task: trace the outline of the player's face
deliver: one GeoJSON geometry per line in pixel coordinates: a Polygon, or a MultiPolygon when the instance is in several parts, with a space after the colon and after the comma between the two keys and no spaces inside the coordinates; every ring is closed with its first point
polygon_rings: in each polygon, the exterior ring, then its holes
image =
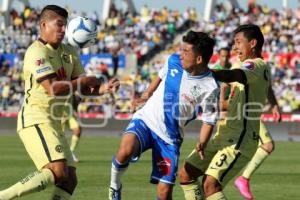
{"type": "Polygon", "coordinates": [[[193,45],[187,43],[183,43],[181,47],[180,56],[181,62],[184,69],[186,70],[190,69],[197,64],[197,56],[194,52],[192,48],[193,48],[193,45]]]}
{"type": "Polygon", "coordinates": [[[42,22],[41,27],[42,33],[45,38],[42,39],[44,39],[50,44],[55,46],[56,45],[60,44],[64,38],[67,20],[63,17],[58,15],[56,15],[51,18],[53,19],[46,20],[42,22]]]}
{"type": "Polygon", "coordinates": [[[230,52],[226,50],[222,49],[224,50],[221,50],[219,55],[220,59],[219,57],[220,61],[220,65],[224,67],[225,66],[229,63],[230,56],[230,52]]]}
{"type": "Polygon", "coordinates": [[[247,59],[252,57],[254,50],[252,46],[252,41],[250,41],[245,37],[243,32],[240,32],[236,34],[234,38],[234,51],[237,53],[238,57],[242,62],[247,59]]]}

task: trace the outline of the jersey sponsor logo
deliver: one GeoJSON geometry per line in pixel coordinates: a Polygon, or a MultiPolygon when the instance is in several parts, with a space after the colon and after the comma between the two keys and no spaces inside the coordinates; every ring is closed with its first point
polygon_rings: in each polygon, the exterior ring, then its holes
{"type": "Polygon", "coordinates": [[[168,158],[158,157],[156,161],[156,164],[158,168],[160,174],[164,175],[168,175],[166,176],[170,175],[171,171],[171,160],[168,158]]]}
{"type": "Polygon", "coordinates": [[[41,59],[36,60],[36,65],[39,66],[44,64],[45,63],[45,59],[43,58],[39,58],[41,59]]]}
{"type": "Polygon", "coordinates": [[[245,61],[247,62],[243,63],[242,67],[249,70],[254,70],[255,68],[255,64],[254,63],[250,61],[245,61]]]}
{"type": "Polygon", "coordinates": [[[41,68],[37,70],[36,71],[37,74],[43,73],[44,72],[52,70],[51,69],[51,67],[50,66],[46,66],[46,67],[41,68]]]}

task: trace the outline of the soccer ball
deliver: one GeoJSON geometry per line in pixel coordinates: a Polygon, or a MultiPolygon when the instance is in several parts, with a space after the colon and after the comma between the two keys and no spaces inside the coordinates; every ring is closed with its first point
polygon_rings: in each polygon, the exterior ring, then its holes
{"type": "Polygon", "coordinates": [[[94,45],[96,41],[97,30],[97,26],[95,22],[91,19],[86,17],[83,17],[79,16],[72,19],[69,22],[66,29],[66,34],[67,40],[69,44],[75,47],[84,48],[94,45]]]}

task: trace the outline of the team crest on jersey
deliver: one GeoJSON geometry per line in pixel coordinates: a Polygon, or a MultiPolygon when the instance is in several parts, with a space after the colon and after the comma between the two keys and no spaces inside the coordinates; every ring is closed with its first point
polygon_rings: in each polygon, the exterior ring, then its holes
{"type": "Polygon", "coordinates": [[[190,89],[190,91],[191,93],[196,100],[199,95],[200,97],[200,94],[201,89],[200,85],[196,85],[194,86],[190,89]]]}
{"type": "Polygon", "coordinates": [[[250,70],[254,70],[255,68],[255,64],[254,63],[250,61],[245,61],[247,62],[243,63],[242,67],[247,69],[250,70]]]}
{"type": "Polygon", "coordinates": [[[55,148],[56,152],[61,153],[62,153],[63,149],[62,151],[62,146],[61,145],[57,145],[55,148]]]}
{"type": "Polygon", "coordinates": [[[45,63],[45,59],[43,58],[39,58],[41,59],[36,60],[36,65],[39,66],[44,64],[45,63]]]}
{"type": "Polygon", "coordinates": [[[66,63],[70,63],[70,59],[68,55],[67,54],[63,54],[62,57],[63,61],[66,63]]]}
{"type": "Polygon", "coordinates": [[[158,168],[160,174],[165,176],[166,175],[170,175],[171,171],[171,160],[168,158],[164,158],[159,156],[156,161],[156,164],[158,168]]]}

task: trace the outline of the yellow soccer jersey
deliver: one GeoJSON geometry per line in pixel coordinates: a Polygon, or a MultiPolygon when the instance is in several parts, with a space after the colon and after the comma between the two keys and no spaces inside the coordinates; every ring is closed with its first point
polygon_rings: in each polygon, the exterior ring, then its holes
{"type": "MultiPolygon", "coordinates": [[[[269,66],[260,58],[254,59],[249,59],[241,63],[241,68],[244,72],[246,76],[247,82],[246,86],[237,82],[231,83],[232,87],[228,102],[227,115],[225,119],[225,123],[220,124],[219,128],[219,132],[237,132],[241,133],[244,129],[248,132],[255,133],[257,136],[259,132],[259,125],[262,109],[266,101],[267,97],[268,89],[270,85],[270,81],[271,77],[270,70],[269,66]]],[[[239,68],[235,66],[234,68],[239,68]]]]}
{"type": "Polygon", "coordinates": [[[56,50],[50,45],[41,40],[37,40],[27,49],[24,60],[23,72],[25,83],[25,93],[23,105],[19,113],[17,130],[36,124],[51,122],[49,123],[60,122],[62,116],[67,102],[70,96],[58,97],[48,95],[45,89],[40,83],[47,77],[57,77],[58,80],[66,80],[68,81],[84,73],[84,70],[75,49],[69,45],[61,44],[56,50]]]}

